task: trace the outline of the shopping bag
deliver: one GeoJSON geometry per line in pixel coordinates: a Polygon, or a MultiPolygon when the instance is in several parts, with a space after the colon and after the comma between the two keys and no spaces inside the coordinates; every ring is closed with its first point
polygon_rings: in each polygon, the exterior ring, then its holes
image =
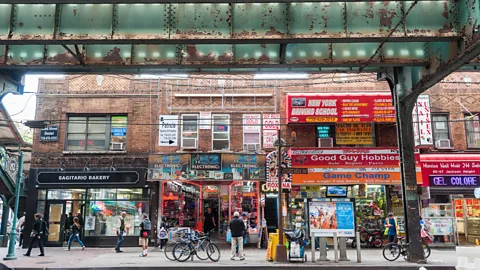
{"type": "Polygon", "coordinates": [[[228,229],[226,237],[226,241],[229,243],[231,243],[232,239],[231,231],[229,230],[228,229]]]}
{"type": "Polygon", "coordinates": [[[301,253],[300,246],[297,242],[291,242],[290,247],[290,257],[296,258],[300,258],[301,257],[301,253]]]}

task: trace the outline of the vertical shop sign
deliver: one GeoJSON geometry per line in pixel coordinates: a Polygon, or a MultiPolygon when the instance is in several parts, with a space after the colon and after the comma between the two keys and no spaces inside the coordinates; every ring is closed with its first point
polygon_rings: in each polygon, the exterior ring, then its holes
{"type": "Polygon", "coordinates": [[[266,148],[274,148],[274,143],[277,138],[277,130],[280,129],[280,114],[263,114],[263,147],[266,148]]]}
{"type": "Polygon", "coordinates": [[[431,120],[431,116],[429,95],[420,95],[418,98],[414,108],[412,116],[413,116],[414,134],[415,146],[420,145],[433,145],[433,138],[431,120]]]}
{"type": "MultiPolygon", "coordinates": [[[[278,177],[280,177],[278,173],[278,160],[277,151],[272,151],[267,155],[266,160],[266,174],[267,188],[278,189],[278,177]]],[[[291,189],[291,184],[292,174],[282,174],[282,189],[291,189]]],[[[284,151],[282,161],[282,165],[281,163],[282,168],[290,168],[292,163],[289,153],[284,151]]]]}
{"type": "Polygon", "coordinates": [[[177,146],[178,144],[178,124],[179,120],[178,119],[178,115],[162,115],[160,116],[159,139],[159,146],[177,146]]]}
{"type": "Polygon", "coordinates": [[[336,123],[335,131],[336,135],[335,139],[337,145],[373,145],[372,123],[336,123]]]}
{"type": "Polygon", "coordinates": [[[200,112],[200,119],[199,128],[202,129],[211,129],[211,112],[200,112]]]}

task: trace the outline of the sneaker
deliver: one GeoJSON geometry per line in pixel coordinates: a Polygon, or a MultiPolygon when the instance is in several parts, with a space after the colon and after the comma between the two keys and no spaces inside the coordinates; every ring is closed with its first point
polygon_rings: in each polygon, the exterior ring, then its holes
{"type": "Polygon", "coordinates": [[[147,255],[141,254],[140,253],[139,257],[145,257],[147,255]]]}
{"type": "Polygon", "coordinates": [[[23,254],[23,256],[30,257],[30,254],[23,254]]]}
{"type": "Polygon", "coordinates": [[[329,251],[329,249],[330,248],[326,247],[326,251],[329,251]]]}
{"type": "Polygon", "coordinates": [[[116,250],[116,253],[123,253],[123,251],[121,250],[116,250]]]}
{"type": "Polygon", "coordinates": [[[82,251],[85,250],[85,245],[83,248],[82,246],[82,251]]]}
{"type": "Polygon", "coordinates": [[[231,257],[230,260],[234,261],[236,259],[233,257],[231,257]]]}
{"type": "Polygon", "coordinates": [[[64,250],[66,251],[70,251],[72,249],[68,248],[66,249],[64,250]]]}
{"type": "Polygon", "coordinates": [[[241,257],[240,260],[241,261],[245,260],[245,258],[243,257],[241,257]]]}
{"type": "Polygon", "coordinates": [[[46,255],[44,254],[39,254],[38,256],[42,257],[46,255]]]}

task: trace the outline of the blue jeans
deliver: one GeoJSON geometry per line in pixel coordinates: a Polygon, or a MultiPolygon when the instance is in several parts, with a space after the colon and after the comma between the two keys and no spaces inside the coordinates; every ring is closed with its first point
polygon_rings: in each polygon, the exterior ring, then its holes
{"type": "Polygon", "coordinates": [[[117,234],[117,243],[115,247],[115,250],[120,250],[120,248],[122,244],[124,241],[124,237],[123,235],[124,231],[119,231],[119,234],[117,234]]]}
{"type": "Polygon", "coordinates": [[[71,244],[74,239],[83,247],[85,247],[83,243],[80,239],[79,236],[75,235],[77,234],[72,233],[69,239],[68,244],[68,249],[72,248],[71,247],[71,244]]]}

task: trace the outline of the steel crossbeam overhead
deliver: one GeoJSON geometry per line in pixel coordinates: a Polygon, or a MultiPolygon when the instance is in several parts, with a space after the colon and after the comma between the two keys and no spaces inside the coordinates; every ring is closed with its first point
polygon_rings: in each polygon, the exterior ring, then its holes
{"type": "Polygon", "coordinates": [[[369,71],[395,66],[421,66],[428,69],[434,57],[440,62],[454,57],[472,37],[477,28],[475,24],[479,15],[478,2],[469,0],[421,1],[350,2],[346,1],[306,2],[262,2],[188,3],[152,1],[136,1],[136,5],[125,1],[68,1],[40,0],[47,4],[28,4],[34,1],[21,0],[11,4],[0,4],[0,70],[89,72],[99,67],[110,72],[141,72],[145,70],[181,70],[185,69],[225,72],[269,70],[302,70],[316,72],[332,70],[369,71]]]}

